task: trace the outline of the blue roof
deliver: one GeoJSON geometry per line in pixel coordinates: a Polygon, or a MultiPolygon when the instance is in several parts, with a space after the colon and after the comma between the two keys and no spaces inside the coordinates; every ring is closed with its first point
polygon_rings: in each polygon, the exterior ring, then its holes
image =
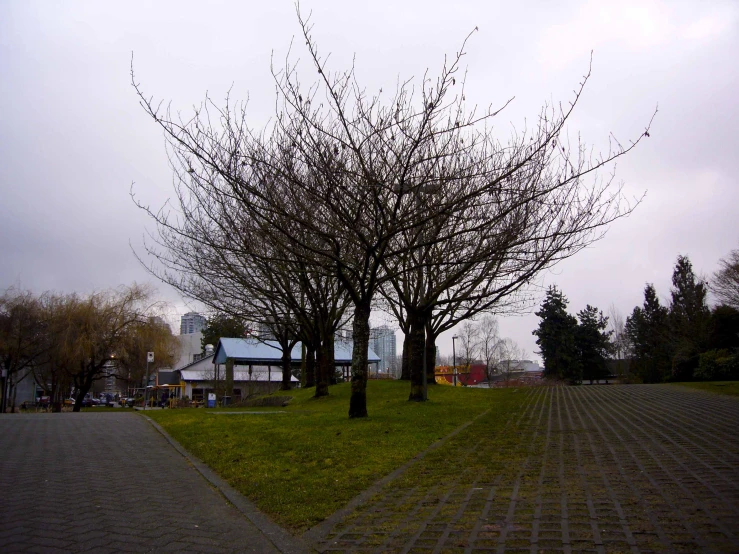
{"type": "MultiPolygon", "coordinates": [[[[236,338],[221,338],[215,350],[213,364],[225,364],[228,357],[241,364],[247,363],[267,365],[280,365],[283,351],[277,341],[258,341],[254,339],[236,338]]],[[[336,340],[334,347],[335,364],[340,365],[350,365],[352,361],[353,342],[336,340]]],[[[297,363],[301,362],[302,345],[299,341],[293,349],[291,358],[293,362],[297,363]]],[[[377,364],[381,359],[368,347],[368,362],[377,364]]]]}

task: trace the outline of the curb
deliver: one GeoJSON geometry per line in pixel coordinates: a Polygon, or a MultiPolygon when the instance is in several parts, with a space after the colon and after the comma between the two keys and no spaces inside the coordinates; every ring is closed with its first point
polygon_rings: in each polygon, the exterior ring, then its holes
{"type": "Polygon", "coordinates": [[[175,440],[156,422],[147,416],[143,416],[183,457],[187,459],[200,474],[212,485],[267,538],[279,551],[288,554],[312,554],[317,552],[307,545],[301,538],[297,538],[272,521],[250,501],[221,478],[201,461],[193,456],[175,440]]]}

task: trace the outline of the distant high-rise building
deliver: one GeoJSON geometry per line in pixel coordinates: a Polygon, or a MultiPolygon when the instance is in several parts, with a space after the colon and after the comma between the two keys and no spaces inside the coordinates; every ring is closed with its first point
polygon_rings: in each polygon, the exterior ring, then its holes
{"type": "Polygon", "coordinates": [[[191,334],[201,332],[207,323],[206,318],[198,313],[194,312],[189,312],[182,316],[181,317],[180,335],[191,334]]]}
{"type": "Polygon", "coordinates": [[[396,373],[397,358],[396,349],[396,339],[395,330],[387,326],[379,326],[370,330],[370,344],[372,349],[380,359],[379,367],[380,371],[384,371],[389,370],[392,375],[396,373]]]}

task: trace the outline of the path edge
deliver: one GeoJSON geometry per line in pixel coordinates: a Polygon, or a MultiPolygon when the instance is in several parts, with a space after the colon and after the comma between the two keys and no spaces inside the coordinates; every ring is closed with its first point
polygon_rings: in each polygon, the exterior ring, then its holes
{"type": "Polygon", "coordinates": [[[262,512],[249,500],[231,486],[200,460],[192,455],[174,439],[155,421],[147,416],[143,416],[183,457],[187,459],[198,472],[212,485],[241,513],[281,552],[288,554],[302,554],[315,553],[316,551],[305,543],[303,537],[296,537],[274,522],[262,512]]]}

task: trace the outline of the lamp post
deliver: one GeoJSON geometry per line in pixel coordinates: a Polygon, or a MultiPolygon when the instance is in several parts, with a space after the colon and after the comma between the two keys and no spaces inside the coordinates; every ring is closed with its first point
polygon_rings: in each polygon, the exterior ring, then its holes
{"type": "Polygon", "coordinates": [[[423,368],[422,372],[423,378],[423,401],[428,401],[428,386],[427,363],[426,334],[427,333],[425,324],[424,327],[424,339],[423,362],[423,368]]]}
{"type": "Polygon", "coordinates": [[[458,337],[456,335],[452,337],[453,343],[453,384],[456,388],[457,384],[457,379],[456,360],[456,356],[455,341],[458,337]]]}
{"type": "Polygon", "coordinates": [[[146,406],[148,402],[148,391],[149,369],[149,363],[154,361],[154,352],[147,352],[147,357],[146,374],[145,383],[144,410],[146,410],[146,406]]]}

